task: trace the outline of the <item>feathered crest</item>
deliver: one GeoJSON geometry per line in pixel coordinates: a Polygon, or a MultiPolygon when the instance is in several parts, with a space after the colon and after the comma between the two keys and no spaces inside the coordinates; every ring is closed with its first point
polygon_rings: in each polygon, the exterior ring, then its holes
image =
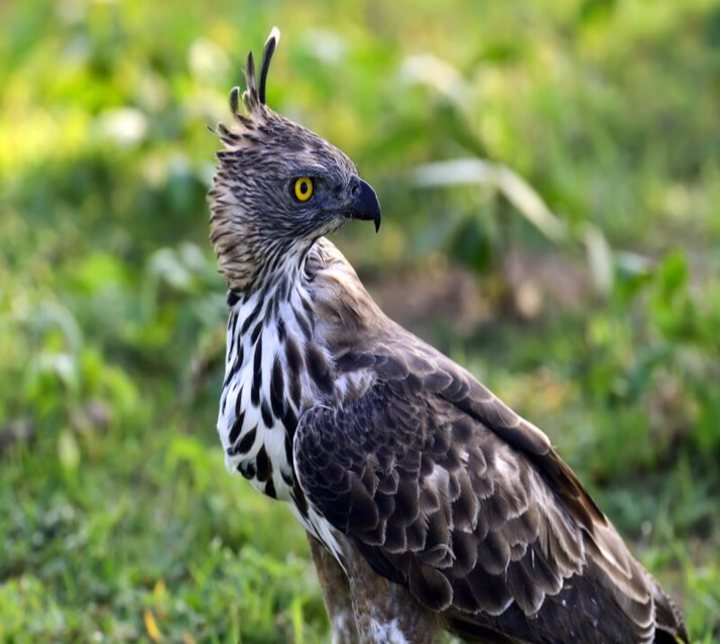
{"type": "MultiPolygon", "coordinates": [[[[280,31],[276,26],[272,28],[264,47],[262,62],[260,70],[260,82],[258,87],[255,71],[255,66],[252,51],[248,53],[245,70],[245,74],[247,87],[242,96],[243,103],[248,112],[252,113],[258,111],[261,106],[265,105],[267,76],[272,58],[280,38],[280,31]]],[[[242,116],[239,111],[240,88],[234,87],[230,94],[230,106],[234,115],[242,120],[242,116]]]]}

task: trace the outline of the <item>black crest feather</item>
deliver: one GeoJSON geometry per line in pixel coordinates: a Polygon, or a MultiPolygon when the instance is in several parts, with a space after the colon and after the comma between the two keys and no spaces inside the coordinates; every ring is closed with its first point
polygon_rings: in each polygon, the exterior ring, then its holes
{"type": "Polygon", "coordinates": [[[280,38],[280,32],[277,26],[273,27],[265,44],[261,69],[259,92],[259,99],[261,104],[265,104],[266,100],[266,82],[271,60],[280,38]]]}
{"type": "Polygon", "coordinates": [[[243,94],[243,100],[247,109],[252,112],[259,103],[255,76],[255,69],[252,51],[249,51],[246,62],[245,72],[247,87],[246,91],[243,94]]]}
{"type": "Polygon", "coordinates": [[[231,89],[229,100],[231,110],[233,114],[237,116],[239,113],[239,103],[240,91],[239,87],[236,86],[231,89]]]}
{"type": "MultiPolygon", "coordinates": [[[[280,32],[277,27],[273,27],[265,44],[260,70],[260,82],[258,86],[255,70],[255,65],[252,51],[248,53],[245,69],[245,73],[247,88],[243,96],[243,101],[247,109],[252,112],[260,106],[265,104],[267,77],[272,57],[279,41],[280,37],[280,32]]],[[[231,107],[236,115],[237,95],[231,93],[231,107]]]]}

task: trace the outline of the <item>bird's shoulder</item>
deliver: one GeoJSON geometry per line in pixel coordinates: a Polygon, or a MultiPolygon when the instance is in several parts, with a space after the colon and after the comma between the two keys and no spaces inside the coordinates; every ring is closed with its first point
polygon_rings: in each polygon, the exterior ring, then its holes
{"type": "MultiPolygon", "coordinates": [[[[572,508],[584,525],[589,527],[596,521],[604,524],[606,519],[568,466],[559,458],[546,434],[506,404],[471,373],[438,350],[386,316],[365,288],[352,266],[336,246],[323,237],[315,246],[308,258],[306,270],[310,276],[319,333],[333,360],[336,377],[341,378],[360,371],[371,374],[370,383],[386,383],[385,391],[395,393],[408,403],[424,406],[430,402],[447,415],[451,411],[473,424],[474,432],[488,432],[529,460],[531,466],[538,470],[572,508]]],[[[350,390],[353,400],[339,400],[340,406],[354,402],[359,393],[350,390]]],[[[365,388],[360,393],[367,394],[369,390],[365,388]]]]}

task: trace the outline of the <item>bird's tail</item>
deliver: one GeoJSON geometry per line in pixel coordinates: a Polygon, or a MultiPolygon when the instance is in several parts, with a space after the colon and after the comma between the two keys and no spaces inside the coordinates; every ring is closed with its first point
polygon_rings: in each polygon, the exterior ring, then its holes
{"type": "Polygon", "coordinates": [[[687,644],[690,642],[683,618],[679,610],[671,598],[663,591],[655,580],[651,578],[651,582],[654,589],[654,597],[656,621],[655,643],[659,644],[687,644]]]}

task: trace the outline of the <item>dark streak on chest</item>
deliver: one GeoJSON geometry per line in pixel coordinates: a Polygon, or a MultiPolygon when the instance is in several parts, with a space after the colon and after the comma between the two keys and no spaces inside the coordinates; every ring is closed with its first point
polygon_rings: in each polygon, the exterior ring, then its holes
{"type": "Polygon", "coordinates": [[[290,386],[290,396],[296,408],[300,408],[302,391],[301,388],[301,370],[303,367],[303,359],[297,343],[294,338],[288,336],[286,343],[286,356],[290,386]]]}
{"type": "Polygon", "coordinates": [[[280,359],[276,354],[273,363],[270,386],[270,394],[272,410],[273,414],[278,418],[283,418],[285,406],[283,397],[284,393],[284,381],[280,359]]]}
{"type": "Polygon", "coordinates": [[[260,390],[262,382],[262,373],[261,369],[262,363],[262,342],[260,341],[255,345],[255,349],[253,363],[253,376],[251,390],[251,403],[257,407],[260,403],[260,390]]]}

